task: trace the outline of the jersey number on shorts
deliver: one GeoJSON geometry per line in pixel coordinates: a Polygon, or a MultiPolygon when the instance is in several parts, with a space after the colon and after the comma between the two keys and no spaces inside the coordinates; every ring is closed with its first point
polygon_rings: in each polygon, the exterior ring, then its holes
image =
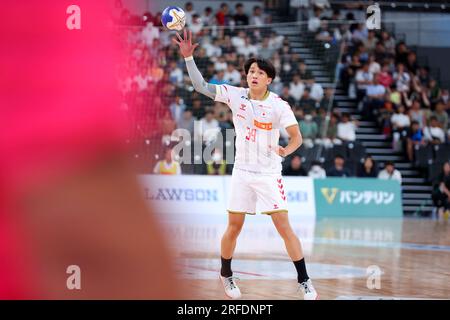
{"type": "Polygon", "coordinates": [[[246,140],[253,142],[255,142],[256,136],[256,128],[253,128],[247,127],[247,134],[245,138],[246,138],[246,140]]]}

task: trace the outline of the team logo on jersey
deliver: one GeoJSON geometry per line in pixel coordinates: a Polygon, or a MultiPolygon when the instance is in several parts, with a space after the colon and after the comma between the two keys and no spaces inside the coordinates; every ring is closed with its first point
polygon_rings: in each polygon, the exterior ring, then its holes
{"type": "Polygon", "coordinates": [[[246,107],[248,107],[244,104],[241,104],[240,108],[239,109],[243,111],[246,111],[246,107]]]}
{"type": "Polygon", "coordinates": [[[275,203],[273,209],[279,209],[279,206],[276,204],[275,203]]]}
{"type": "Polygon", "coordinates": [[[247,97],[243,96],[241,96],[241,99],[244,99],[248,101],[251,100],[247,97]]]}

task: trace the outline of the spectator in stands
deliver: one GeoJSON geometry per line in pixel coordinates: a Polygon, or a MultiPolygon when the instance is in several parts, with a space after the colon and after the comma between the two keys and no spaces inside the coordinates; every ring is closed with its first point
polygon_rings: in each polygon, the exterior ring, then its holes
{"type": "Polygon", "coordinates": [[[336,100],[333,97],[334,93],[334,89],[331,87],[329,87],[325,89],[325,93],[324,97],[320,102],[320,108],[324,108],[322,109],[327,110],[330,108],[330,111],[333,112],[333,111],[337,106],[336,100]]]}
{"type": "Polygon", "coordinates": [[[386,90],[384,86],[379,83],[378,79],[378,75],[375,74],[373,82],[367,86],[366,93],[366,98],[364,102],[362,112],[363,118],[372,120],[371,119],[379,113],[379,109],[384,106],[385,100],[385,96],[386,90]]]}
{"type": "Polygon", "coordinates": [[[304,60],[300,60],[299,63],[298,68],[296,71],[300,76],[301,79],[307,80],[313,78],[313,74],[312,74],[311,70],[308,69],[306,64],[304,60]]]}
{"type": "Polygon", "coordinates": [[[406,137],[408,133],[408,129],[411,125],[409,116],[405,114],[405,108],[403,104],[400,104],[397,108],[395,114],[391,118],[391,122],[393,133],[393,141],[394,149],[398,150],[402,147],[399,145],[400,141],[406,137]]]}
{"type": "Polygon", "coordinates": [[[228,83],[234,86],[238,86],[240,84],[241,80],[241,73],[238,71],[233,63],[228,63],[226,71],[224,74],[224,80],[228,83]]]}
{"type": "Polygon", "coordinates": [[[407,155],[410,162],[414,161],[414,148],[417,146],[424,145],[425,141],[423,131],[420,126],[419,122],[415,120],[411,122],[411,127],[408,134],[407,143],[407,155]]]}
{"type": "Polygon", "coordinates": [[[438,144],[445,143],[445,133],[439,125],[439,123],[436,117],[432,116],[430,119],[430,125],[424,128],[424,136],[426,141],[432,144],[438,144]]]}
{"type": "Polygon", "coordinates": [[[318,178],[326,178],[326,172],[322,167],[321,163],[318,161],[313,161],[310,169],[308,173],[308,175],[309,177],[317,179],[318,178]]]}
{"type": "Polygon", "coordinates": [[[152,80],[148,74],[148,70],[147,67],[142,67],[140,73],[134,77],[133,81],[138,84],[138,89],[139,91],[143,91],[147,89],[148,87],[148,85],[152,80]]]}
{"type": "Polygon", "coordinates": [[[378,168],[372,157],[369,156],[364,159],[364,162],[360,165],[358,169],[357,174],[358,177],[373,178],[377,178],[378,176],[378,168]]]}
{"type": "Polygon", "coordinates": [[[176,61],[170,61],[168,70],[169,78],[170,82],[178,86],[182,84],[183,80],[183,72],[181,68],[179,68],[176,61]]]}
{"type": "Polygon", "coordinates": [[[232,45],[237,48],[241,47],[245,45],[245,40],[246,36],[245,31],[241,30],[236,35],[231,38],[232,45]]]}
{"type": "Polygon", "coordinates": [[[220,8],[216,15],[217,24],[220,26],[229,26],[231,17],[229,13],[229,8],[227,4],[226,3],[222,3],[220,6],[220,8]]]}
{"type": "Polygon", "coordinates": [[[306,176],[307,174],[305,170],[302,166],[302,160],[300,156],[298,155],[294,155],[291,160],[289,164],[285,169],[283,173],[283,175],[288,176],[306,176]]]}
{"type": "Polygon", "coordinates": [[[186,110],[186,106],[184,103],[183,99],[178,95],[176,95],[174,100],[169,107],[171,114],[173,120],[177,123],[180,121],[183,115],[185,108],[186,110]]]}
{"type": "Polygon", "coordinates": [[[410,85],[410,81],[411,79],[409,75],[405,70],[404,64],[402,63],[398,63],[397,66],[397,72],[395,72],[393,76],[393,80],[395,81],[397,90],[400,92],[409,92],[410,85]]]}
{"type": "Polygon", "coordinates": [[[393,82],[393,79],[389,71],[389,64],[388,62],[384,62],[382,67],[380,73],[378,73],[378,79],[379,83],[385,87],[387,89],[389,89],[391,86],[393,82]]]}
{"type": "Polygon", "coordinates": [[[194,123],[195,121],[192,112],[193,111],[189,109],[185,109],[182,116],[177,123],[177,128],[182,129],[189,131],[191,139],[193,137],[194,131],[194,123]]]}
{"type": "Polygon", "coordinates": [[[253,14],[250,19],[250,24],[253,25],[258,26],[262,26],[266,23],[266,19],[262,11],[262,8],[259,6],[254,6],[253,9],[253,14]]]}
{"type": "Polygon", "coordinates": [[[218,122],[214,117],[214,112],[211,110],[207,110],[204,118],[201,119],[199,125],[199,129],[200,127],[198,134],[201,135],[202,140],[205,144],[209,144],[215,141],[217,137],[217,135],[220,131],[219,123],[218,122]]]}
{"type": "Polygon", "coordinates": [[[306,114],[303,120],[301,120],[299,124],[303,139],[303,143],[306,148],[311,148],[314,146],[314,142],[318,137],[319,132],[317,124],[314,120],[313,122],[313,116],[310,114],[306,114]]]}
{"type": "Polygon", "coordinates": [[[273,54],[275,49],[270,47],[269,44],[269,39],[268,37],[264,37],[262,43],[259,48],[258,51],[258,56],[262,58],[267,60],[271,58],[273,54]]]}
{"type": "Polygon", "coordinates": [[[192,2],[186,2],[184,11],[185,13],[186,20],[186,24],[189,28],[191,26],[193,19],[193,17],[196,13],[196,11],[194,10],[192,2]]]}
{"type": "MultiPolygon", "coordinates": [[[[373,30],[369,30],[367,34],[367,38],[363,40],[363,43],[365,47],[369,52],[370,53],[374,51],[378,40],[375,35],[375,31],[373,30]]],[[[374,71],[376,72],[380,71],[378,70],[379,71],[374,71]]]]}
{"type": "Polygon", "coordinates": [[[294,98],[290,95],[290,90],[289,86],[284,85],[282,91],[280,95],[280,98],[287,102],[291,107],[292,108],[294,108],[296,106],[296,102],[294,98]]]}
{"type": "Polygon", "coordinates": [[[313,16],[311,16],[308,20],[308,30],[309,32],[316,33],[319,29],[321,25],[321,21],[320,17],[322,13],[322,9],[317,7],[313,9],[313,16]]]}
{"type": "Polygon", "coordinates": [[[167,147],[164,151],[164,160],[162,160],[158,161],[154,167],[153,172],[154,174],[173,175],[179,175],[182,173],[180,164],[177,161],[173,160],[172,149],[167,147]]]}
{"type": "Polygon", "coordinates": [[[416,74],[418,70],[418,66],[416,53],[412,51],[410,51],[407,56],[407,60],[405,65],[407,70],[412,74],[416,74]]]}
{"type": "Polygon", "coordinates": [[[332,177],[350,177],[351,175],[349,169],[344,167],[345,161],[343,156],[341,155],[336,155],[334,159],[334,165],[330,168],[327,171],[327,176],[332,177]]]}
{"type": "Polygon", "coordinates": [[[200,99],[196,98],[197,99],[193,99],[192,104],[192,111],[193,117],[199,120],[204,117],[205,113],[205,109],[202,107],[200,99]]]}
{"type": "MultiPolygon", "coordinates": [[[[338,130],[337,128],[338,122],[338,116],[336,113],[332,113],[330,119],[330,120],[326,128],[326,131],[324,131],[324,128],[321,128],[321,134],[325,133],[325,135],[323,138],[323,143],[325,147],[326,148],[330,148],[334,146],[334,145],[338,145],[342,144],[342,141],[337,138],[337,134],[338,130]]],[[[323,122],[323,125],[326,125],[326,122],[323,122]]]]}
{"type": "Polygon", "coordinates": [[[400,171],[398,171],[395,167],[394,163],[391,161],[387,161],[385,164],[384,169],[379,172],[378,177],[379,179],[386,180],[397,180],[401,185],[402,181],[402,177],[400,171]]]}
{"type": "Polygon", "coordinates": [[[415,99],[414,101],[413,99],[412,105],[409,111],[409,117],[412,121],[416,121],[418,124],[419,128],[424,128],[426,124],[426,118],[425,113],[423,109],[421,109],[421,104],[419,99],[415,99]]]}
{"type": "Polygon", "coordinates": [[[443,130],[444,132],[447,131],[448,125],[448,115],[446,111],[445,110],[445,106],[443,102],[442,101],[438,101],[435,107],[435,110],[432,115],[433,116],[437,119],[439,125],[443,130]]]}
{"type": "Polygon", "coordinates": [[[251,55],[257,56],[258,54],[258,48],[257,46],[252,44],[251,41],[250,37],[246,37],[244,46],[240,47],[237,48],[237,53],[242,55],[247,59],[251,55]]]}
{"type": "Polygon", "coordinates": [[[218,85],[222,84],[226,84],[227,82],[224,77],[225,75],[225,74],[224,70],[219,70],[209,82],[209,83],[218,85]]]}
{"type": "Polygon", "coordinates": [[[298,104],[299,107],[302,108],[306,115],[307,114],[314,114],[316,109],[316,104],[317,104],[315,100],[311,98],[310,94],[310,90],[309,88],[305,88],[303,92],[302,98],[300,100],[298,104]]]}
{"type": "Polygon", "coordinates": [[[395,39],[386,31],[382,31],[381,34],[381,41],[386,49],[386,51],[392,55],[395,53],[395,45],[396,47],[395,39]]]}
{"type": "Polygon", "coordinates": [[[448,220],[450,213],[450,164],[448,161],[443,164],[441,173],[438,178],[433,184],[433,189],[432,198],[434,203],[438,210],[438,215],[439,219],[443,219],[448,220]]]}
{"type": "Polygon", "coordinates": [[[226,173],[226,162],[223,158],[222,152],[217,148],[215,148],[211,156],[211,160],[207,161],[206,164],[207,174],[210,175],[225,175],[226,173]]]}
{"type": "Polygon", "coordinates": [[[197,14],[193,14],[192,17],[192,21],[188,28],[192,31],[193,35],[197,35],[201,33],[203,29],[204,26],[202,21],[199,15],[197,14]]]}
{"type": "Polygon", "coordinates": [[[206,26],[215,26],[216,24],[216,19],[214,15],[213,16],[213,11],[211,7],[206,7],[202,16],[201,15],[201,20],[205,27],[206,26]]]}
{"type": "Polygon", "coordinates": [[[292,98],[297,102],[302,98],[305,87],[305,86],[301,80],[300,76],[298,75],[294,75],[292,80],[289,84],[289,93],[292,98]]]}
{"type": "Polygon", "coordinates": [[[373,75],[369,70],[369,63],[365,63],[362,68],[362,69],[358,70],[356,73],[355,79],[357,87],[357,101],[360,102],[366,94],[366,90],[368,85],[370,85],[373,81],[373,75]]]}
{"type": "Polygon", "coordinates": [[[159,38],[160,34],[159,33],[159,28],[155,27],[153,21],[149,21],[151,22],[147,22],[146,26],[142,31],[142,38],[145,44],[149,47],[153,45],[153,40],[159,38]]]}
{"type": "Polygon", "coordinates": [[[244,9],[244,7],[242,3],[237,3],[235,6],[236,13],[235,13],[233,17],[236,26],[245,26],[249,24],[249,19],[247,14],[245,14],[244,9]]]}
{"type": "Polygon", "coordinates": [[[306,80],[306,87],[310,89],[310,97],[318,103],[322,100],[324,93],[324,91],[321,85],[320,84],[315,82],[315,78],[313,77],[309,78],[311,79],[306,80]]]}
{"type": "Polygon", "coordinates": [[[218,57],[214,65],[215,72],[216,71],[225,71],[227,68],[227,63],[224,56],[219,56],[221,57],[218,57]]]}
{"type": "Polygon", "coordinates": [[[210,57],[211,58],[216,57],[220,57],[222,54],[222,50],[219,45],[217,39],[215,40],[211,43],[211,41],[209,37],[205,37],[204,36],[202,45],[203,47],[206,51],[206,56],[210,57]]]}
{"type": "Polygon", "coordinates": [[[337,126],[337,137],[344,142],[352,142],[356,140],[356,134],[357,122],[355,121],[351,121],[350,114],[348,113],[344,113],[343,112],[341,121],[337,126]]]}

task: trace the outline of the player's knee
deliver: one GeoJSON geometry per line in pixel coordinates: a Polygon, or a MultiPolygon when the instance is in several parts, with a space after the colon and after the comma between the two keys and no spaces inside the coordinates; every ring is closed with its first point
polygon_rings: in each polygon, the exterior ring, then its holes
{"type": "Polygon", "coordinates": [[[243,224],[237,223],[230,223],[228,226],[228,230],[231,234],[235,235],[239,234],[242,228],[243,224]]]}

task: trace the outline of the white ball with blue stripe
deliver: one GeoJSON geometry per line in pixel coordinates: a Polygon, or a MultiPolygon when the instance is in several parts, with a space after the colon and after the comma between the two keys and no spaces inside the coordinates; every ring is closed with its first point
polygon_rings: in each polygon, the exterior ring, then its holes
{"type": "Polygon", "coordinates": [[[162,13],[162,18],[161,16],[162,23],[165,27],[171,30],[175,30],[179,31],[183,29],[185,25],[186,19],[185,13],[181,8],[174,6],[170,6],[165,9],[162,13]]]}

